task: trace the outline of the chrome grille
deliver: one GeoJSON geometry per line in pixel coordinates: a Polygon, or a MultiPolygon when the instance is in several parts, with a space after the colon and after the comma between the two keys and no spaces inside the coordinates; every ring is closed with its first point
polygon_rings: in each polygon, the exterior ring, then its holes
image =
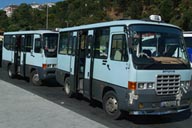
{"type": "Polygon", "coordinates": [[[159,75],[157,76],[156,87],[156,91],[157,95],[173,95],[178,93],[179,92],[180,82],[180,75],[159,75]]]}

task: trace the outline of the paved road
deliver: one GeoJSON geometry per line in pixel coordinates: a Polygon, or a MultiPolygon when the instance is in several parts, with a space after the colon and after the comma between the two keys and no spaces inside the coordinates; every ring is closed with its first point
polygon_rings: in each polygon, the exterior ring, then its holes
{"type": "Polygon", "coordinates": [[[47,100],[27,91],[17,87],[7,82],[0,80],[0,104],[1,102],[0,109],[0,128],[65,128],[107,128],[107,127],[94,121],[87,118],[70,110],[53,103],[47,100]]]}
{"type": "Polygon", "coordinates": [[[108,118],[103,111],[100,103],[95,102],[92,104],[87,100],[81,97],[77,98],[68,98],[63,95],[62,87],[55,84],[55,81],[51,81],[45,86],[38,87],[30,85],[28,82],[21,78],[19,79],[9,79],[6,72],[1,69],[0,68],[0,128],[6,128],[2,126],[6,126],[8,128],[19,128],[18,124],[30,127],[22,127],[25,128],[35,127],[46,128],[52,127],[59,128],[63,126],[63,128],[80,127],[84,128],[89,127],[97,127],[101,128],[105,127],[116,128],[184,128],[188,127],[192,125],[192,119],[191,112],[185,112],[177,114],[162,116],[132,116],[128,115],[124,118],[120,120],[113,120],[108,118]],[[4,82],[5,82],[9,85],[8,89],[4,88],[4,91],[1,87],[4,82]],[[26,93],[26,95],[14,95],[20,92],[13,91],[15,90],[19,90],[26,93]],[[5,106],[1,107],[6,103],[11,105],[10,108],[5,106]],[[27,104],[21,104],[21,99],[27,102],[27,104]],[[17,101],[18,106],[12,103],[15,101],[17,101]],[[39,101],[36,103],[41,105],[39,106],[35,105],[37,99],[39,101]],[[2,103],[2,96],[7,95],[7,97],[4,97],[2,103]],[[30,114],[25,115],[25,112],[30,112],[30,114]],[[28,124],[26,119],[30,119],[28,124]],[[15,89],[11,91],[9,90],[11,88],[15,89]],[[13,117],[12,114],[18,115],[13,117]],[[49,103],[50,107],[46,107],[49,103]],[[19,115],[24,114],[23,117],[19,115]],[[11,98],[10,102],[8,99],[11,98]],[[77,118],[82,118],[78,120],[77,118]]]}

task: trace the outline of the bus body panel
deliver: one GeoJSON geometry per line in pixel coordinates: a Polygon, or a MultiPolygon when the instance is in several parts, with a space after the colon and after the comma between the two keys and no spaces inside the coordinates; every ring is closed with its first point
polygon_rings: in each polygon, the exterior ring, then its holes
{"type": "Polygon", "coordinates": [[[58,64],[58,68],[61,69],[63,69],[65,71],[70,72],[70,63],[66,63],[66,62],[70,62],[71,57],[67,55],[58,55],[58,60],[59,60],[58,64]]]}

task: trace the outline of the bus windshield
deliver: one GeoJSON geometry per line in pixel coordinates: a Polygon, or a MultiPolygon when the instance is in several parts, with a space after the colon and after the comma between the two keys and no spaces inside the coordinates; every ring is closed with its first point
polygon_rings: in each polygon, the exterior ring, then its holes
{"type": "Polygon", "coordinates": [[[130,36],[131,40],[129,45],[130,46],[130,51],[132,51],[133,58],[133,62],[136,67],[136,68],[145,69],[178,69],[189,68],[189,62],[187,58],[186,50],[184,46],[183,36],[181,30],[176,28],[164,26],[150,25],[134,25],[130,26],[130,36]]]}
{"type": "Polygon", "coordinates": [[[58,34],[54,33],[55,34],[52,33],[50,34],[44,34],[43,37],[44,46],[45,54],[46,57],[56,57],[57,55],[57,48],[58,34]]]}

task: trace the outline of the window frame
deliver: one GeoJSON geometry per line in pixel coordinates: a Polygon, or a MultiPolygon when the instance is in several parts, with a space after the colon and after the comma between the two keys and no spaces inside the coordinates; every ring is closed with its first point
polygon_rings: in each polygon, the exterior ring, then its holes
{"type": "Polygon", "coordinates": [[[126,34],[124,33],[114,33],[116,34],[112,34],[111,39],[111,46],[110,55],[110,59],[114,61],[118,61],[127,62],[128,60],[128,47],[127,49],[128,44],[126,43],[127,41],[126,34]],[[119,50],[119,48],[116,48],[120,46],[118,44],[114,44],[116,45],[115,51],[119,51],[121,53],[118,54],[121,54],[121,59],[114,59],[115,53],[113,53],[113,46],[114,40],[114,36],[120,36],[121,35],[123,40],[119,40],[121,41],[120,47],[121,45],[121,49],[119,50]]]}

